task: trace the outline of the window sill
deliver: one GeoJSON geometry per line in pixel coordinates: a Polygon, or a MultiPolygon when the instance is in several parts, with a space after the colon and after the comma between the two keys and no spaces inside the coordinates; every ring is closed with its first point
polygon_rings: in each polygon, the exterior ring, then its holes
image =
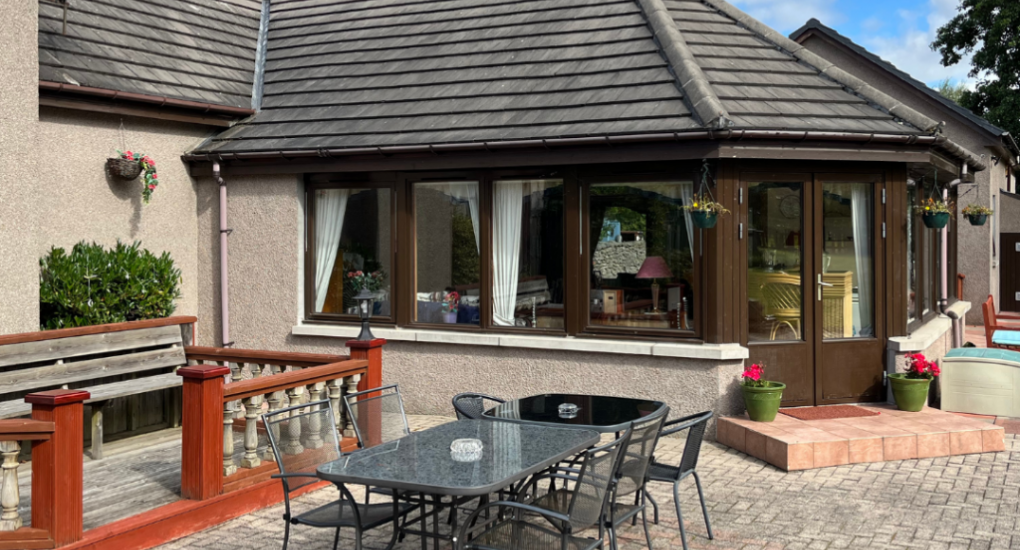
{"type": "MultiPolygon", "coordinates": [[[[930,347],[940,338],[952,329],[952,322],[948,315],[940,315],[920,326],[908,336],[902,337],[893,337],[889,339],[888,349],[897,352],[920,352],[930,347]]],[[[947,308],[958,314],[962,319],[971,308],[971,302],[957,301],[947,308]]]]}
{"type": "MultiPolygon", "coordinates": [[[[537,335],[475,334],[462,332],[391,328],[372,328],[373,335],[392,341],[455,344],[530,349],[556,350],[631,355],[641,355],[722,361],[736,361],[748,358],[748,349],[738,344],[698,344],[641,342],[605,339],[546,336],[537,335]]],[[[291,329],[294,336],[306,336],[348,338],[357,337],[361,326],[343,325],[298,324],[291,329]]]]}

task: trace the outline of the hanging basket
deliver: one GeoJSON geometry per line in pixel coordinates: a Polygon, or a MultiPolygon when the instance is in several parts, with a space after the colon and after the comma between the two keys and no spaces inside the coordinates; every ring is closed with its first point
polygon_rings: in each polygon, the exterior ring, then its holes
{"type": "Polygon", "coordinates": [[[129,160],[121,158],[108,158],[106,164],[109,174],[117,178],[130,181],[136,179],[142,173],[142,168],[138,161],[129,160]]]}
{"type": "Polygon", "coordinates": [[[922,220],[925,226],[932,229],[943,229],[948,223],[951,215],[947,212],[929,212],[921,214],[922,220]]]}
{"type": "Polygon", "coordinates": [[[988,216],[987,214],[975,214],[971,215],[967,215],[969,223],[973,226],[982,226],[986,224],[988,216]]]}
{"type": "Polygon", "coordinates": [[[716,212],[704,211],[691,211],[691,216],[693,224],[698,227],[704,229],[710,229],[716,226],[718,215],[716,212]]]}

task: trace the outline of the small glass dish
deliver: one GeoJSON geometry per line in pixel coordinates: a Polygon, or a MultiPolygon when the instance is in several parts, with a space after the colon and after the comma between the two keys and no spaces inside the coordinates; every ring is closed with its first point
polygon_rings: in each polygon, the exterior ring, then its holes
{"type": "Polygon", "coordinates": [[[478,439],[468,438],[454,440],[450,446],[451,457],[454,461],[461,462],[473,462],[481,459],[483,450],[483,443],[478,439]]]}
{"type": "Polygon", "coordinates": [[[558,413],[560,418],[569,419],[576,418],[579,410],[579,406],[575,404],[571,403],[563,403],[558,406],[558,413]]]}

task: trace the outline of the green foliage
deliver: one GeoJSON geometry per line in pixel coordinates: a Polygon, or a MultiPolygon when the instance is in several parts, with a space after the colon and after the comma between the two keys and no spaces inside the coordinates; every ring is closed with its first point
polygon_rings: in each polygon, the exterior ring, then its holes
{"type": "Polygon", "coordinates": [[[473,226],[470,216],[455,212],[452,219],[453,228],[452,241],[452,278],[451,285],[456,286],[480,283],[480,264],[473,226]]]}
{"type": "Polygon", "coordinates": [[[83,241],[74,246],[69,255],[63,248],[53,247],[47,255],[40,259],[40,294],[41,326],[45,330],[168,317],[175,311],[174,301],[180,296],[181,273],[167,252],[158,257],[147,250],[141,249],[139,241],[129,245],[119,242],[109,251],[96,243],[88,244],[83,241]]]}
{"type": "Polygon", "coordinates": [[[947,78],[940,82],[936,89],[942,96],[958,104],[962,101],[963,94],[968,91],[966,85],[961,83],[953,84],[951,79],[947,78]]]}
{"type": "Polygon", "coordinates": [[[963,209],[961,213],[965,216],[991,215],[995,212],[992,209],[986,206],[978,204],[969,204],[963,209]]]}
{"type": "Polygon", "coordinates": [[[1020,135],[1020,56],[1020,3],[1016,0],[961,0],[958,14],[938,30],[936,39],[930,46],[942,55],[943,66],[951,66],[960,62],[964,55],[973,53],[970,76],[979,79],[975,91],[964,91],[959,102],[964,107],[970,109],[1015,136],[1020,135]]]}

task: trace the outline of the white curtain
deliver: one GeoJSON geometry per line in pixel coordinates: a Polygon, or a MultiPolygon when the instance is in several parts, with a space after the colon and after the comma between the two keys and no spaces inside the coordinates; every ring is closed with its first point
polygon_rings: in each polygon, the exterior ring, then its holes
{"type": "Polygon", "coordinates": [[[480,255],[480,238],[478,184],[475,182],[454,182],[443,185],[448,186],[448,190],[443,190],[452,197],[459,200],[464,200],[468,202],[476,244],[476,250],[480,255]]]}
{"type": "MultiPolygon", "coordinates": [[[[691,256],[693,263],[695,252],[693,241],[694,229],[691,212],[690,210],[684,210],[685,223],[691,256]]],[[[682,197],[682,201],[684,205],[689,205],[693,204],[693,182],[685,182],[680,184],[680,188],[682,197]]]]}
{"type": "Polygon", "coordinates": [[[861,320],[860,336],[874,335],[873,302],[873,281],[871,265],[872,253],[872,192],[870,184],[856,184],[851,184],[852,226],[856,263],[860,322],[861,320]]]}
{"type": "Polygon", "coordinates": [[[326,189],[316,191],[315,231],[315,252],[316,256],[315,291],[315,312],[321,312],[323,307],[327,293],[330,279],[336,261],[346,208],[350,192],[346,189],[326,189]]]}
{"type": "Polygon", "coordinates": [[[514,311],[516,306],[521,240],[521,229],[523,205],[523,196],[526,182],[518,181],[502,181],[494,183],[493,194],[493,221],[492,225],[493,253],[493,322],[500,326],[515,326],[514,311]]]}

